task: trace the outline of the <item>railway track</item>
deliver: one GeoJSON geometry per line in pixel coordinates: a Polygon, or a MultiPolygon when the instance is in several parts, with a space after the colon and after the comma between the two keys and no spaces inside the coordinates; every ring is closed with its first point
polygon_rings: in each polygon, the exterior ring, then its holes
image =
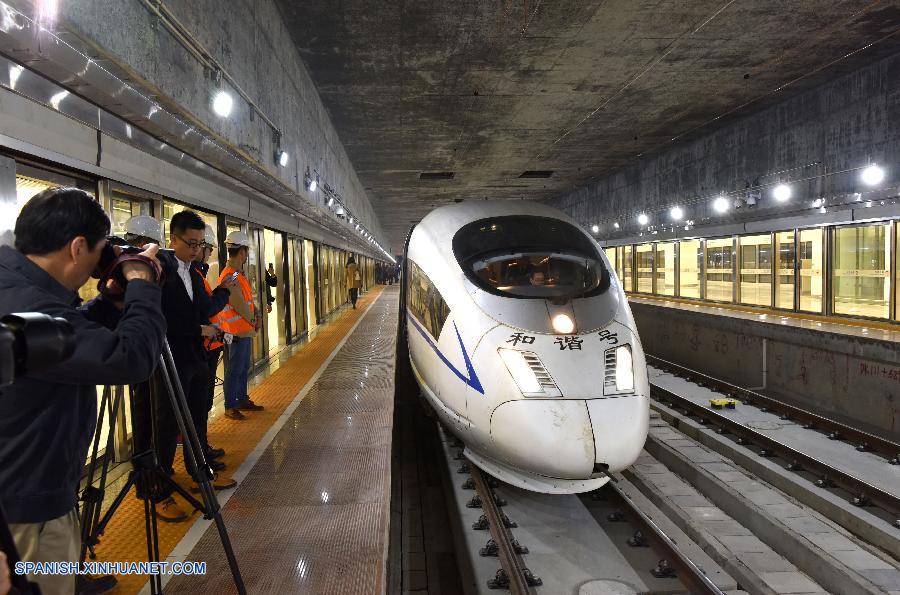
{"type": "Polygon", "coordinates": [[[473,463],[468,463],[468,471],[473,481],[476,495],[470,503],[473,507],[479,505],[484,513],[483,517],[487,522],[491,537],[480,555],[498,555],[501,566],[495,577],[487,582],[490,589],[508,589],[512,595],[532,595],[536,593],[535,587],[541,586],[542,582],[540,578],[532,574],[525,564],[523,556],[528,550],[520,545],[515,539],[511,531],[512,527],[500,509],[499,499],[483,473],[473,463]]]}
{"type": "MultiPolygon", "coordinates": [[[[823,489],[838,487],[851,494],[850,503],[862,508],[874,506],[890,514],[896,525],[900,527],[900,497],[837,468],[814,455],[804,452],[707,407],[651,382],[651,397],[689,416],[698,418],[701,424],[714,426],[719,434],[734,434],[738,443],[750,447],[755,446],[759,455],[765,457],[777,456],[787,462],[786,469],[796,472],[805,471],[816,476],[815,485],[823,489]]],[[[776,412],[784,419],[790,419],[803,423],[804,427],[830,430],[829,438],[843,437],[858,443],[857,450],[874,450],[883,454],[900,452],[898,444],[765,396],[660,359],[647,356],[650,363],[665,371],[681,376],[701,386],[756,406],[764,411],[776,412]]]]}
{"type": "MultiPolygon", "coordinates": [[[[480,552],[482,556],[497,555],[501,566],[495,577],[487,582],[490,589],[508,589],[513,595],[538,593],[537,588],[542,586],[542,581],[529,570],[523,556],[527,555],[528,549],[521,546],[515,538],[512,529],[517,526],[508,520],[499,505],[505,503],[494,491],[491,480],[473,464],[467,463],[465,469],[470,475],[476,495],[468,506],[481,508],[485,514],[473,528],[490,530],[491,538],[480,552]]],[[[688,592],[709,595],[723,595],[723,591],[695,564],[681,551],[675,541],[649,516],[638,507],[613,481],[598,490],[598,496],[607,500],[617,509],[610,521],[628,521],[636,531],[628,544],[636,547],[649,546],[659,558],[658,565],[649,572],[658,578],[674,578],[680,581],[688,592]]],[[[552,592],[552,585],[547,589],[552,592]]]]}
{"type": "Polygon", "coordinates": [[[703,373],[657,357],[646,354],[646,360],[653,366],[688,380],[711,390],[725,394],[732,398],[741,400],[745,404],[753,405],[763,411],[770,411],[779,414],[783,419],[796,421],[808,429],[820,430],[827,433],[829,438],[845,440],[854,444],[857,450],[874,452],[889,460],[893,464],[900,464],[900,443],[888,439],[787,403],[752,390],[741,387],[703,373]]]}
{"type": "Polygon", "coordinates": [[[681,552],[676,543],[612,481],[600,489],[619,507],[623,514],[637,530],[630,544],[645,539],[656,555],[661,558],[656,568],[651,571],[655,576],[664,576],[668,573],[673,573],[692,594],[719,595],[725,594],[706,575],[703,571],[681,552]]]}

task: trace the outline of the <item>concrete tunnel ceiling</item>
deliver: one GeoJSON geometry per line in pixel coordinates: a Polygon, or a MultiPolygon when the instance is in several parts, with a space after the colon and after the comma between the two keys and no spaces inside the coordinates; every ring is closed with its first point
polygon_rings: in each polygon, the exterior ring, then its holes
{"type": "Polygon", "coordinates": [[[835,0],[765,1],[514,0],[437,2],[411,1],[376,3],[366,0],[278,0],[279,7],[395,252],[399,252],[410,225],[438,206],[461,200],[502,199],[547,199],[563,195],[649,154],[710,131],[733,118],[748,114],[899,50],[900,8],[896,2],[835,0]]]}

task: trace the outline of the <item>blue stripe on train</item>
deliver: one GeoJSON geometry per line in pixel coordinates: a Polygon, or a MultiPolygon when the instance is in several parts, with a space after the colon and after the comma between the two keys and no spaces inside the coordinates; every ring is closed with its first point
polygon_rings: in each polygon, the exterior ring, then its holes
{"type": "Polygon", "coordinates": [[[430,336],[426,331],[411,314],[407,312],[408,319],[431,347],[446,366],[459,378],[469,386],[481,394],[484,395],[484,389],[479,380],[472,364],[455,323],[454,328],[462,353],[468,374],[468,378],[459,371],[438,348],[430,336]]]}

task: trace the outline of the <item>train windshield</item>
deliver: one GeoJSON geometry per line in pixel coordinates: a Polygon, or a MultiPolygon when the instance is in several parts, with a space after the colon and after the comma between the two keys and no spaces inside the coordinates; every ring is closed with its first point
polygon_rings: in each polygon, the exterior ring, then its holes
{"type": "Polygon", "coordinates": [[[531,216],[506,216],[476,221],[461,228],[453,238],[453,246],[456,257],[467,276],[482,289],[494,294],[517,298],[558,299],[595,295],[605,290],[609,284],[609,277],[593,244],[580,230],[565,222],[550,218],[531,216]]]}

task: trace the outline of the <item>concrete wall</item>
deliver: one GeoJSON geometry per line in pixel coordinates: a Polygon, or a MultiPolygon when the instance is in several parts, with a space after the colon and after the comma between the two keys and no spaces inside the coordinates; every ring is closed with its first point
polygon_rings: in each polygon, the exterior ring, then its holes
{"type": "MultiPolygon", "coordinates": [[[[651,224],[668,221],[668,209],[675,204],[685,207],[685,218],[694,220],[696,226],[757,218],[810,209],[811,200],[820,197],[837,197],[862,190],[857,171],[817,178],[820,174],[858,168],[871,160],[888,166],[884,188],[900,185],[900,53],[761,111],[736,120],[716,130],[639,159],[627,167],[574,192],[548,202],[572,215],[586,226],[601,224],[601,238],[632,237],[638,229],[635,216],[643,210],[651,215],[651,224]],[[762,199],[754,209],[744,207],[725,216],[714,214],[709,204],[718,193],[733,192],[732,198],[745,195],[746,183],[763,185],[762,199]],[[775,204],[770,191],[775,182],[815,178],[793,184],[795,196],[788,204],[775,204]],[[612,229],[613,221],[620,221],[621,229],[617,232],[612,229]]],[[[844,201],[846,197],[830,199],[828,203],[844,201]]]]}
{"type": "Polygon", "coordinates": [[[761,391],[800,406],[888,436],[900,434],[900,345],[886,342],[776,324],[751,321],[632,302],[631,305],[644,349],[648,353],[687,367],[696,369],[746,388],[764,387],[761,391]]]}
{"type": "MultiPolygon", "coordinates": [[[[306,193],[303,180],[307,167],[320,173],[322,183],[327,183],[341,195],[347,207],[379,239],[383,239],[381,226],[276,6],[271,0],[169,0],[165,3],[193,35],[227,70],[262,110],[285,133],[280,144],[290,155],[290,164],[284,169],[274,164],[275,145],[271,129],[260,117],[251,117],[249,106],[233,91],[234,108],[229,118],[220,118],[211,111],[211,99],[216,88],[201,65],[159,22],[140,0],[70,0],[60,3],[59,25],[95,46],[98,53],[159,91],[160,101],[178,106],[244,154],[249,156],[301,193],[306,193]]],[[[324,195],[320,190],[314,198],[321,203],[324,195]]]]}

